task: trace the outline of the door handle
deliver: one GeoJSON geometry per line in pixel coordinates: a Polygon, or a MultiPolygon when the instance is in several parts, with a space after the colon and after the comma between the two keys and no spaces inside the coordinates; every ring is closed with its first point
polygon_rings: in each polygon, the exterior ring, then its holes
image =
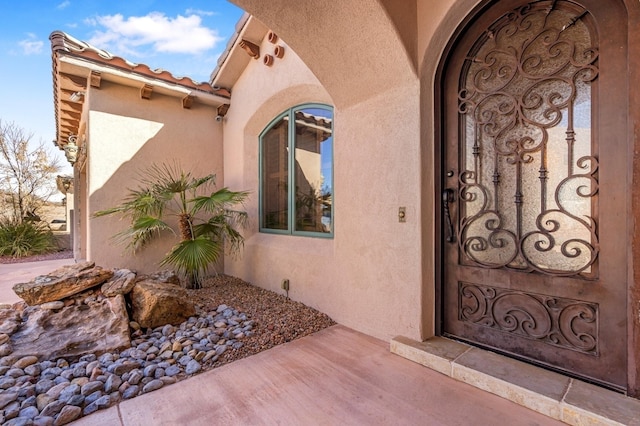
{"type": "Polygon", "coordinates": [[[442,195],[443,208],[443,212],[445,223],[445,240],[451,243],[455,241],[453,226],[452,220],[450,215],[449,204],[454,201],[454,191],[448,188],[443,190],[442,195]]]}

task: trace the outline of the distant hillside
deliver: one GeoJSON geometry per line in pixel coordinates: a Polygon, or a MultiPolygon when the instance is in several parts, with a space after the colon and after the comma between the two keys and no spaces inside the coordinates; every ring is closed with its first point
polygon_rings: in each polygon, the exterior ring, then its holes
{"type": "MultiPolygon", "coordinates": [[[[65,218],[65,207],[62,203],[58,202],[47,202],[38,212],[40,219],[47,222],[51,225],[52,230],[64,230],[60,228],[64,225],[65,218]],[[60,223],[53,223],[53,220],[60,221],[60,223]]],[[[0,216],[2,216],[1,212],[0,216]]]]}
{"type": "Polygon", "coordinates": [[[52,224],[53,220],[65,221],[65,207],[62,203],[59,202],[55,203],[46,203],[41,209],[39,213],[41,220],[47,221],[51,226],[52,230],[59,230],[64,223],[53,223],[52,224]]]}

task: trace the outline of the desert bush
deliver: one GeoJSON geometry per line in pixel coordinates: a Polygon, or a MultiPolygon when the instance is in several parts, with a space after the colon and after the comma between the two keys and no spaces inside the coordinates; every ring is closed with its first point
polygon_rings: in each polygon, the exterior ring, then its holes
{"type": "Polygon", "coordinates": [[[57,247],[53,233],[46,222],[35,222],[27,221],[21,222],[11,219],[4,219],[0,221],[0,255],[4,256],[19,257],[23,257],[56,251],[57,247]]]}

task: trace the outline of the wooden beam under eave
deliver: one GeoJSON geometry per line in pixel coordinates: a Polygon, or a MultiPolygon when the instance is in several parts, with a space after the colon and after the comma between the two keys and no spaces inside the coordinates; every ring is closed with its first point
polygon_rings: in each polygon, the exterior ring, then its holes
{"type": "Polygon", "coordinates": [[[247,40],[243,39],[239,42],[239,46],[247,52],[252,58],[257,59],[260,57],[260,50],[259,46],[247,40]]]}
{"type": "Polygon", "coordinates": [[[80,120],[71,118],[61,118],[60,121],[62,123],[73,126],[77,127],[80,123],[80,120]]]}
{"type": "Polygon", "coordinates": [[[89,81],[91,87],[98,88],[99,90],[101,83],[101,73],[97,71],[93,70],[92,70],[90,74],[89,81]]]}
{"type": "Polygon", "coordinates": [[[145,84],[140,90],[140,95],[142,99],[150,99],[153,91],[153,86],[148,84],[145,84]]]}
{"type": "Polygon", "coordinates": [[[69,119],[80,120],[81,118],[81,114],[77,112],[64,109],[60,109],[60,119],[69,119]]]}
{"type": "Polygon", "coordinates": [[[192,105],[195,98],[196,97],[190,94],[182,98],[182,107],[185,109],[190,109],[192,105]]]}
{"type": "Polygon", "coordinates": [[[73,75],[60,72],[60,86],[65,88],[72,87],[68,90],[78,91],[77,90],[86,90],[87,78],[80,77],[73,75]]]}
{"type": "Polygon", "coordinates": [[[61,100],[60,103],[60,110],[64,111],[68,111],[77,113],[81,113],[82,111],[82,104],[80,103],[76,103],[69,100],[61,100]]]}

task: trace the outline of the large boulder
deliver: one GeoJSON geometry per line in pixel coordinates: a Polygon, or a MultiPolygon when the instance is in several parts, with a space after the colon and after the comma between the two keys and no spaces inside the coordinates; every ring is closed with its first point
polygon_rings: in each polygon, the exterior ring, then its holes
{"type": "Polygon", "coordinates": [[[70,359],[77,358],[88,353],[100,354],[117,351],[130,347],[129,321],[124,298],[121,294],[111,298],[104,298],[90,304],[72,305],[57,311],[33,306],[26,308],[22,314],[23,322],[18,331],[11,335],[12,355],[19,357],[34,356],[41,360],[62,357],[70,359]]]}
{"type": "Polygon", "coordinates": [[[13,291],[29,305],[36,305],[49,302],[61,300],[101,284],[110,279],[113,275],[113,271],[104,269],[100,267],[96,267],[93,262],[83,262],[64,266],[46,275],[36,277],[33,281],[26,283],[18,283],[13,286],[13,291]]]}
{"type": "Polygon", "coordinates": [[[131,293],[132,311],[133,318],[142,328],[154,328],[161,325],[172,324],[176,325],[181,323],[191,316],[195,315],[195,307],[193,303],[189,301],[187,292],[184,288],[171,284],[161,283],[154,281],[147,280],[137,282],[131,293]]]}

